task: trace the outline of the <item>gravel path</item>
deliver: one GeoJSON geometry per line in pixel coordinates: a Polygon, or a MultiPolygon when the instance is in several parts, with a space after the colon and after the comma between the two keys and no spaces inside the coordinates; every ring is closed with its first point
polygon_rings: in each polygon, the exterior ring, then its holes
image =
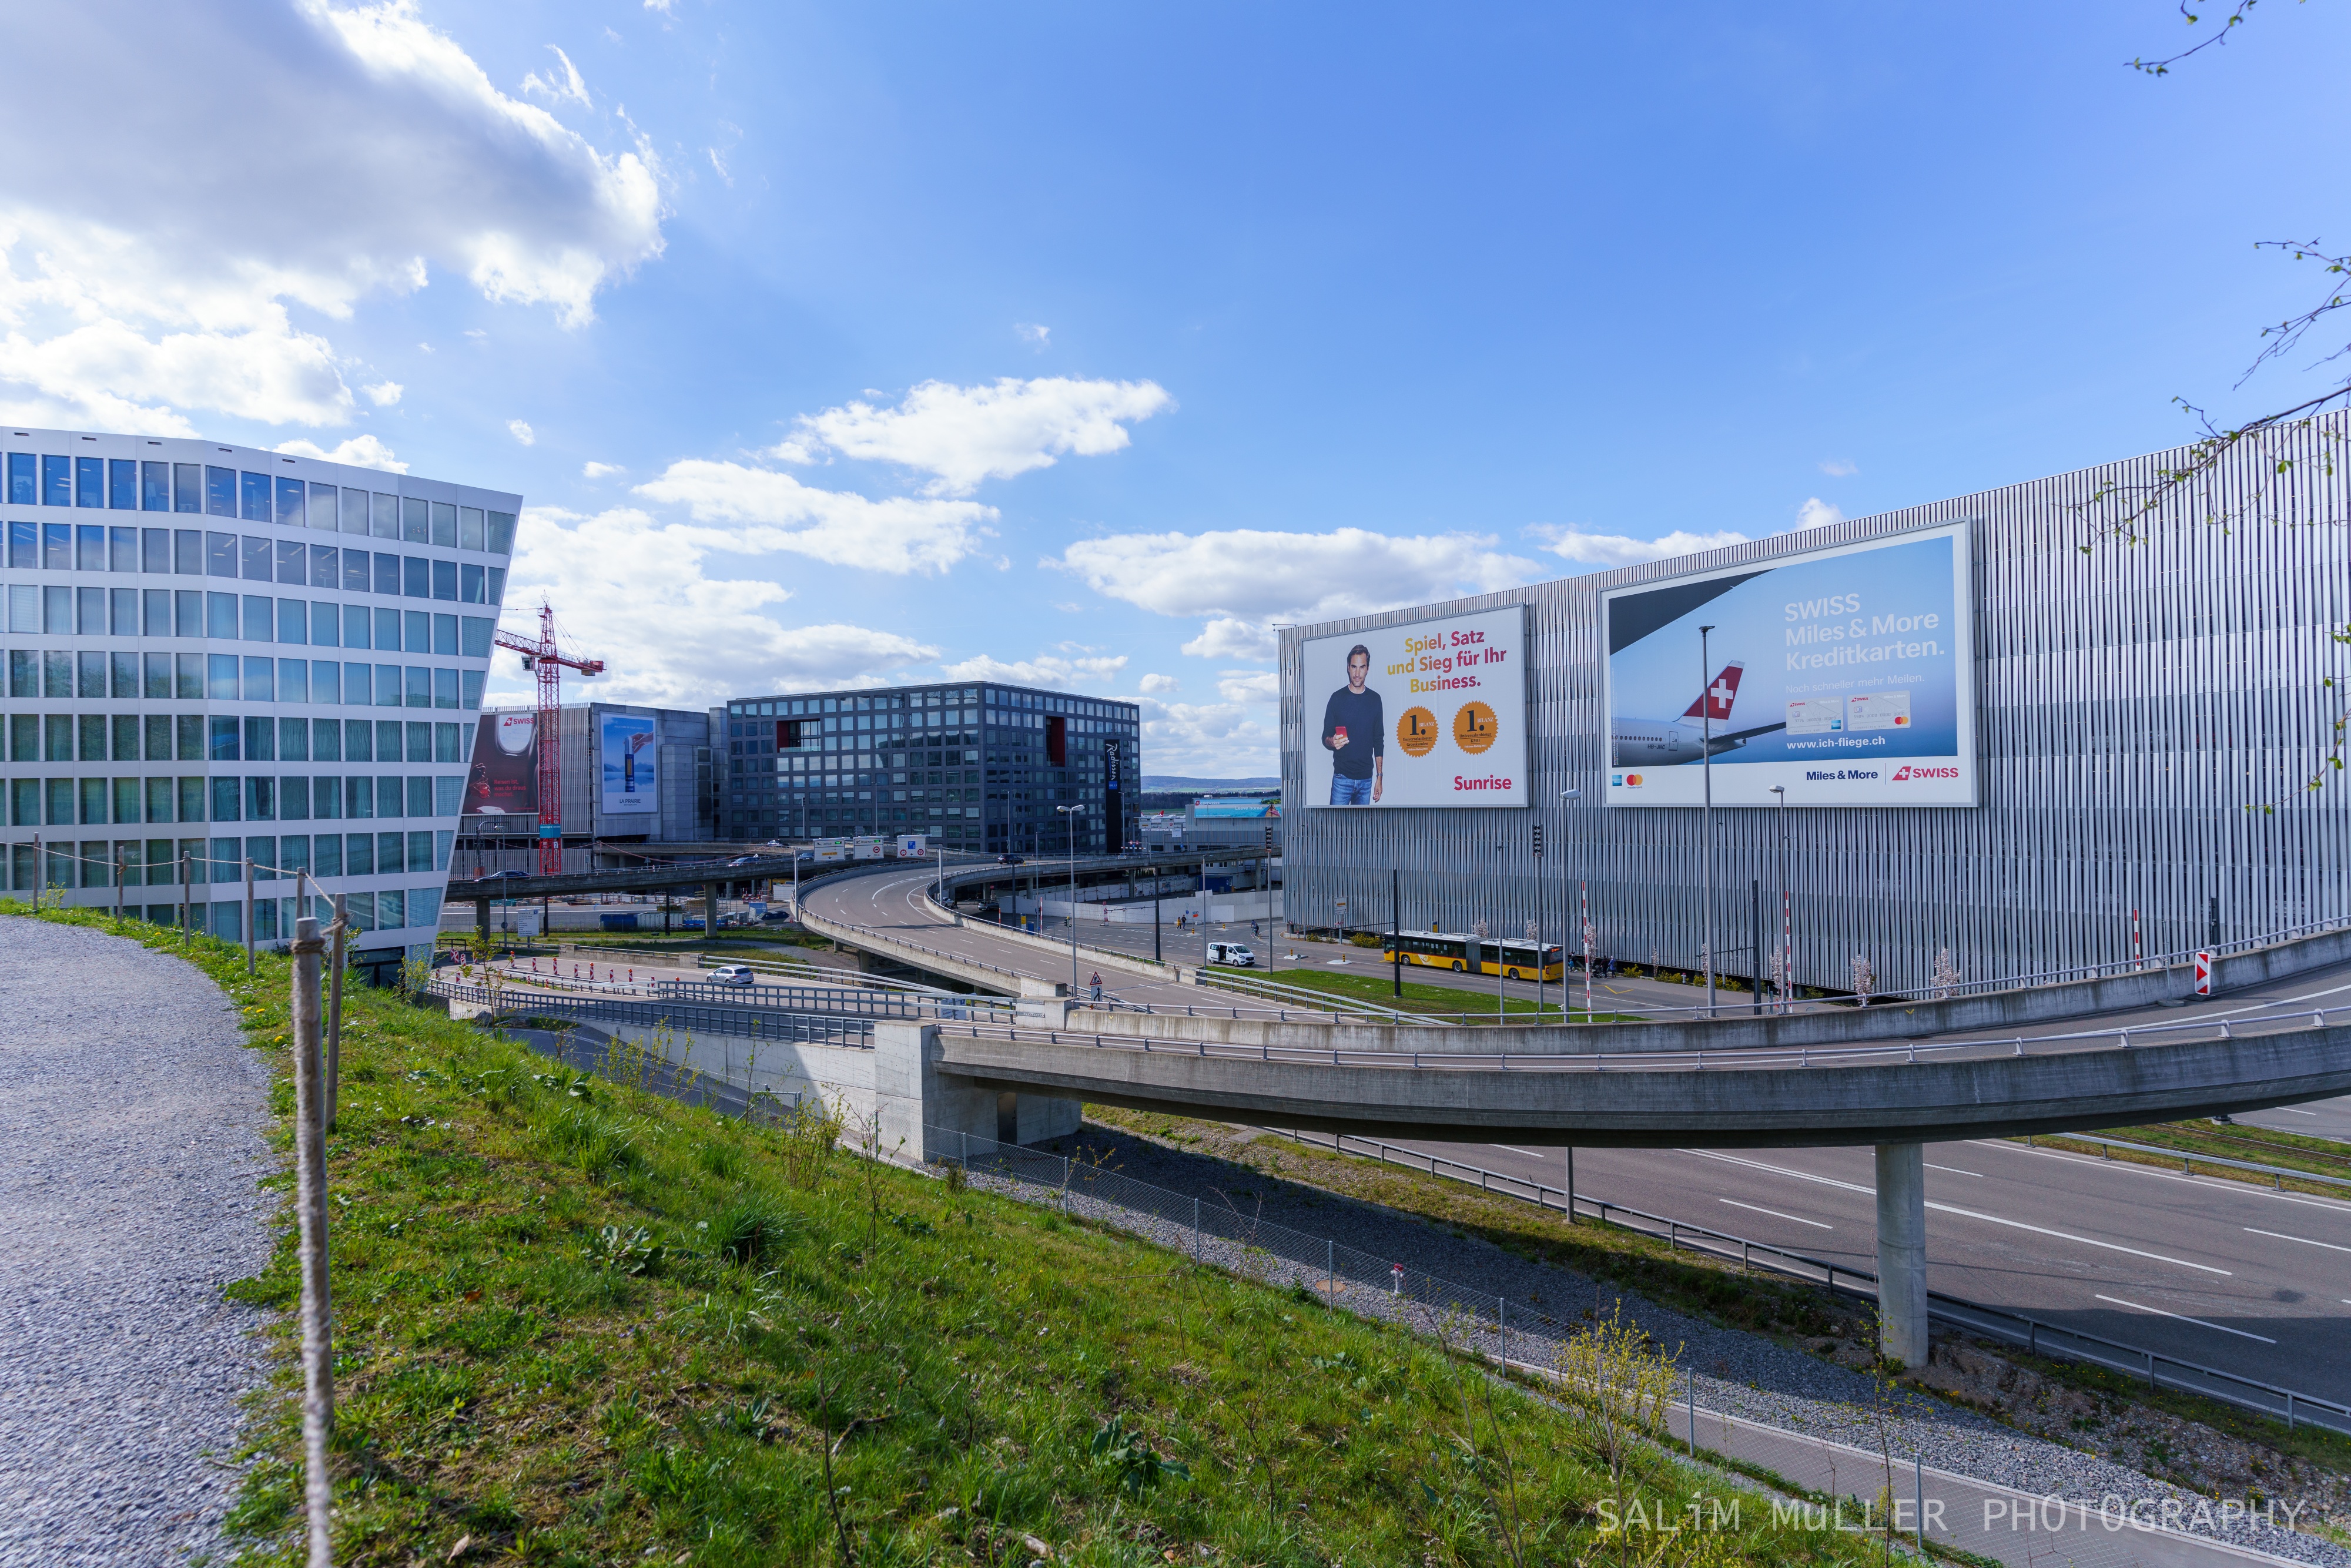
{"type": "MultiPolygon", "coordinates": [[[[1531,1317],[1539,1312],[1573,1322],[1589,1307],[1607,1312],[1621,1297],[1625,1316],[1696,1371],[1699,1404],[1771,1425],[1874,1450],[1879,1440],[1865,1413],[1875,1389],[1867,1375],[1751,1333],[1691,1318],[1578,1273],[1525,1259],[1413,1217],[1090,1123],[1074,1140],[1117,1176],[1071,1187],[1110,1201],[1075,1201],[1073,1208],[1186,1252],[1194,1244],[1190,1225],[1149,1214],[1153,1194],[1120,1191],[1119,1177],[1200,1199],[1208,1229],[1237,1230],[1237,1216],[1314,1238],[1314,1262],[1301,1270],[1208,1236],[1208,1260],[1247,1272],[1320,1281],[1321,1239],[1334,1240],[1343,1280],[1349,1247],[1484,1294],[1488,1324],[1497,1293],[1512,1301],[1511,1356],[1548,1363],[1552,1344],[1531,1317]]],[[[2045,1496],[2097,1501],[2103,1496],[2180,1499],[2192,1510],[2195,1496],[2098,1457],[2035,1437],[1942,1400],[1910,1392],[1891,1425],[1896,1453],[1921,1452],[1928,1466],[2045,1496]]],[[[2351,1552],[2311,1535],[2241,1528],[2202,1531],[2263,1552],[2331,1568],[2351,1568],[2351,1552]]],[[[1354,1276],[1373,1288],[1347,1291],[1345,1304],[1373,1315],[1390,1316],[1373,1265],[1357,1264],[1354,1276]]]]}
{"type": "Polygon", "coordinates": [[[270,1071],[264,1055],[244,1046],[233,1005],[216,986],[183,961],[97,932],[22,918],[0,919],[0,1565],[180,1563],[221,1551],[220,1519],[234,1495],[241,1396],[266,1375],[256,1310],[224,1301],[222,1287],[265,1267],[277,1198],[256,1186],[276,1165],[264,1142],[270,1071]]]}

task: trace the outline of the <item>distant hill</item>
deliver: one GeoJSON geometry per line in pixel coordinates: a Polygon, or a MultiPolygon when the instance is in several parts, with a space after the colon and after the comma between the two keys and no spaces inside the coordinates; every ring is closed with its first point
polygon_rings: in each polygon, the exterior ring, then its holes
{"type": "Polygon", "coordinates": [[[1211,791],[1226,789],[1278,789],[1282,781],[1277,777],[1262,777],[1234,779],[1207,779],[1179,776],[1146,775],[1142,779],[1142,789],[1148,791],[1211,791]]]}

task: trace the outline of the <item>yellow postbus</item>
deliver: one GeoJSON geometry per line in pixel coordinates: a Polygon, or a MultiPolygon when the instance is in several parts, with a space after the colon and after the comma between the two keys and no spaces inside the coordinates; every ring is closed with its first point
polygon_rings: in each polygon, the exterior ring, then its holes
{"type": "Polygon", "coordinates": [[[1537,946],[1531,941],[1478,937],[1474,935],[1433,932],[1406,934],[1384,940],[1383,957],[1395,963],[1400,948],[1402,963],[1467,973],[1504,974],[1510,978],[1531,980],[1540,977],[1546,980],[1560,980],[1563,973],[1562,949],[1557,945],[1537,946]]]}

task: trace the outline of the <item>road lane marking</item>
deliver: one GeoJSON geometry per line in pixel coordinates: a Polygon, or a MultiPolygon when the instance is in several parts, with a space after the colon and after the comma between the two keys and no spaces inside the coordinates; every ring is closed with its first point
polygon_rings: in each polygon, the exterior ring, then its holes
{"type": "Polygon", "coordinates": [[[2271,1200],[2319,1207],[2334,1213],[2351,1214],[2351,1206],[2223,1178],[2197,1176],[2135,1161],[2085,1155],[1996,1140],[1968,1140],[1976,1146],[2021,1153],[2095,1168],[2132,1172],[2164,1180],[2195,1186],[2208,1191],[2253,1195],[2271,1200]]]}
{"type": "Polygon", "coordinates": [[[2287,1113],[2301,1114],[2309,1117],[2315,1117],[2319,1114],[2294,1107],[2284,1106],[2273,1108],[2287,1113]]]}
{"type": "Polygon", "coordinates": [[[2115,1243],[2031,1225],[2024,1222],[1930,1202],[1924,1206],[1929,1210],[1969,1218],[2106,1249],[2226,1277],[2234,1277],[2231,1270],[2147,1251],[2115,1243]]]}
{"type": "Polygon", "coordinates": [[[1982,1174],[1938,1165],[1929,1162],[1926,1164],[1926,1168],[1954,1174],[1965,1175],[1980,1179],[1982,1174]]]}
{"type": "Polygon", "coordinates": [[[1875,1188],[1798,1170],[1707,1150],[1685,1148],[1678,1152],[1727,1163],[1874,1197],[1875,1188]]]}
{"type": "Polygon", "coordinates": [[[1490,1146],[1531,1158],[1541,1159],[1544,1157],[1541,1153],[1497,1144],[1490,1146]]]}
{"type": "Polygon", "coordinates": [[[2191,1323],[2210,1329],[2273,1345],[2278,1343],[2273,1339],[2193,1317],[2099,1293],[2095,1299],[2130,1308],[2134,1310],[2191,1323]]]}
{"type": "Polygon", "coordinates": [[[2285,1234],[2269,1231],[2251,1227],[2242,1228],[2250,1233],[2271,1238],[2288,1240],[2340,1252],[2351,1253],[2351,1247],[2343,1246],[2285,1234]]]}
{"type": "Polygon", "coordinates": [[[1743,1209],[1781,1218],[1826,1230],[1834,1230],[1833,1225],[1727,1198],[1719,1198],[1719,1202],[1743,1209]]]}
{"type": "MultiPolygon", "coordinates": [[[[1928,1210],[1967,1218],[2110,1250],[2231,1278],[2233,1271],[2113,1243],[1939,1203],[1928,1202],[1924,1207],[1928,1210]]],[[[1875,1197],[1875,1188],[1710,1151],[1687,1149],[1683,1152],[1875,1197]]]]}

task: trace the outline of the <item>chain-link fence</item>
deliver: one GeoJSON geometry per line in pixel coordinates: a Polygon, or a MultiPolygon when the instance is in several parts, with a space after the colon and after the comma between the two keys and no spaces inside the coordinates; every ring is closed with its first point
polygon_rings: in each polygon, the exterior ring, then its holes
{"type": "MultiPolygon", "coordinates": [[[[2204,1500],[2151,1481],[2132,1493],[2042,1497],[1930,1466],[1897,1432],[1919,1396],[1881,1382],[1873,1403],[1834,1411],[1839,1428],[1876,1427],[1885,1438],[1874,1451],[1825,1435],[1758,1421],[1702,1402],[1702,1379],[1681,1372],[1679,1398],[1656,1437],[1781,1481],[1795,1496],[1745,1496],[1739,1504],[1798,1527],[1926,1542],[2016,1564],[2078,1563],[2093,1568],[2244,1563],[2244,1549],[2275,1544],[2297,1516],[2275,1502],[2204,1500]]],[[[1588,1325],[1435,1275],[1405,1261],[1271,1222],[1230,1198],[1205,1199],[1135,1180],[1083,1155],[1072,1157],[934,1127],[929,1141],[981,1186],[1148,1239],[1238,1277],[1407,1329],[1573,1396],[1566,1348],[1588,1325]]]]}

